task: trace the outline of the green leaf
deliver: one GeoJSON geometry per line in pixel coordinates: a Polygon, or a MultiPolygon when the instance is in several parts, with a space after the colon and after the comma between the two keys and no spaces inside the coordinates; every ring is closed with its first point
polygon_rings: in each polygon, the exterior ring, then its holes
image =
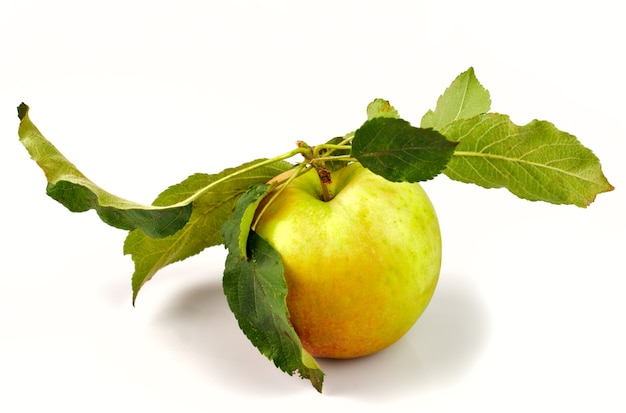
{"type": "Polygon", "coordinates": [[[263,199],[265,195],[269,194],[271,190],[276,185],[265,184],[263,185],[256,185],[250,188],[245,195],[245,201],[250,200],[246,205],[245,209],[240,208],[235,210],[233,217],[225,222],[222,228],[222,232],[225,244],[232,245],[237,242],[237,249],[241,254],[241,258],[247,261],[248,257],[247,245],[248,243],[248,238],[255,215],[256,210],[259,204],[263,199]]]}
{"type": "Polygon", "coordinates": [[[372,119],[376,117],[381,117],[400,118],[397,110],[391,105],[389,101],[383,99],[377,98],[368,105],[367,110],[367,118],[368,120],[372,119]]]}
{"type": "Polygon", "coordinates": [[[484,114],[475,117],[454,122],[441,131],[450,139],[459,142],[455,152],[444,173],[452,179],[467,183],[473,183],[486,188],[505,187],[518,197],[533,201],[544,201],[556,204],[572,204],[585,208],[595,199],[596,195],[613,189],[603,174],[598,158],[572,135],[561,131],[549,122],[535,120],[524,126],[515,125],[506,115],[496,114],[484,114]]]}
{"type": "Polygon", "coordinates": [[[352,155],[365,167],[391,181],[397,182],[402,181],[415,182],[431,179],[444,169],[454,150],[456,143],[449,141],[437,131],[414,127],[404,120],[384,117],[377,117],[367,121],[356,131],[352,144],[352,155]]]}
{"type": "Polygon", "coordinates": [[[153,237],[163,237],[173,234],[183,227],[190,217],[192,208],[189,203],[185,204],[154,206],[138,204],[116,196],[100,188],[88,179],[45,138],[31,121],[28,114],[29,107],[22,103],[18,108],[18,114],[21,120],[18,133],[21,142],[44,172],[48,180],[47,194],[73,212],[83,212],[93,208],[104,222],[117,228],[128,230],[138,229],[153,237]]]}
{"type": "Polygon", "coordinates": [[[239,198],[234,212],[229,220],[224,226],[224,242],[229,251],[226,262],[223,280],[223,287],[228,303],[236,318],[241,329],[255,347],[281,370],[291,375],[297,372],[303,378],[310,380],[312,385],[321,393],[323,384],[324,374],[313,357],[303,349],[299,338],[289,322],[286,300],[287,288],[280,256],[267,241],[251,230],[246,234],[242,229],[241,221],[246,221],[262,197],[268,193],[270,186],[265,186],[258,188],[252,188],[239,198]],[[247,254],[240,250],[241,237],[247,235],[247,254]]]}
{"type": "Polygon", "coordinates": [[[473,68],[470,68],[459,75],[438,99],[435,111],[429,110],[423,117],[421,123],[421,127],[439,130],[455,120],[466,119],[489,111],[491,103],[489,92],[480,84],[475,75],[473,68]]]}
{"type": "Polygon", "coordinates": [[[155,205],[174,203],[201,195],[194,199],[192,213],[186,225],[178,232],[170,236],[162,238],[153,238],[138,230],[129,232],[124,244],[124,253],[131,255],[135,265],[135,270],[132,278],[133,298],[134,302],[141,287],[148,281],[163,267],[196,254],[209,247],[222,244],[221,228],[232,213],[237,199],[252,185],[264,183],[280,173],[292,168],[291,163],[280,161],[250,170],[249,168],[265,160],[261,159],[247,163],[235,168],[229,168],[217,174],[194,174],[182,182],[167,189],[154,200],[155,205]]]}

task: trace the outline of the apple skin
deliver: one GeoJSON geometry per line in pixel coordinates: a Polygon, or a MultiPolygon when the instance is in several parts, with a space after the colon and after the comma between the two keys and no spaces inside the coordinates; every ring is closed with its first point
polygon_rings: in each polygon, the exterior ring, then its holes
{"type": "Polygon", "coordinates": [[[367,170],[358,163],[353,163],[331,174],[332,181],[327,187],[333,199],[323,202],[320,180],[314,170],[295,179],[270,203],[257,222],[255,231],[269,242],[280,255],[284,266],[284,275],[288,286],[287,305],[291,322],[302,343],[303,348],[316,357],[345,359],[365,356],[386,348],[401,338],[414,324],[427,306],[435,290],[441,265],[441,239],[439,225],[433,206],[421,186],[416,183],[393,183],[367,170]]]}

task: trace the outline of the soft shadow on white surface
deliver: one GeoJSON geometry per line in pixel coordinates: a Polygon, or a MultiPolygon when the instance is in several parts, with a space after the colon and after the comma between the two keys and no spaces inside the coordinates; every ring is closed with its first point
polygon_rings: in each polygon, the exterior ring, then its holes
{"type": "Polygon", "coordinates": [[[307,383],[282,373],[255,349],[239,328],[235,318],[229,308],[224,295],[219,277],[210,276],[213,281],[197,283],[189,286],[165,301],[163,306],[155,316],[153,326],[160,342],[169,347],[167,351],[176,352],[175,356],[191,369],[196,370],[198,377],[206,381],[207,386],[219,385],[227,392],[268,397],[292,393],[300,388],[304,391],[309,391],[307,383]]]}
{"type": "MultiPolygon", "coordinates": [[[[478,357],[486,345],[489,334],[489,317],[485,304],[485,298],[478,294],[478,290],[473,287],[467,276],[447,274],[442,274],[439,285],[431,302],[425,313],[414,328],[407,336],[414,345],[428,367],[432,378],[441,381],[449,379],[462,374],[478,357]]],[[[474,278],[471,282],[478,282],[474,278]]]]}
{"type": "Polygon", "coordinates": [[[387,399],[391,396],[400,397],[426,393],[432,388],[450,386],[454,380],[461,377],[478,357],[486,342],[488,327],[487,315],[474,290],[461,280],[446,274],[442,274],[440,283],[429,306],[413,328],[401,340],[391,347],[374,355],[357,360],[322,360],[322,367],[327,373],[327,395],[349,395],[364,399],[387,399]]]}
{"type": "MultiPolygon", "coordinates": [[[[486,314],[473,290],[461,282],[441,282],[428,309],[411,331],[395,345],[372,356],[351,360],[318,360],[325,374],[324,394],[329,397],[346,397],[372,401],[424,394],[433,386],[445,386],[461,376],[478,356],[486,341],[488,326],[486,314]]],[[[250,344],[239,328],[226,302],[220,282],[214,280],[191,285],[172,295],[155,317],[153,327],[160,340],[179,354],[181,359],[209,382],[217,382],[226,390],[250,395],[277,396],[313,391],[308,382],[282,373],[250,344]]],[[[453,278],[442,274],[442,279],[453,278]]]]}

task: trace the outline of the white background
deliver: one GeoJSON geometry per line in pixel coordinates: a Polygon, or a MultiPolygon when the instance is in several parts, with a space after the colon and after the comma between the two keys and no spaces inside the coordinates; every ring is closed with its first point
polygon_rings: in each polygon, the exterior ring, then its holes
{"type": "Polygon", "coordinates": [[[314,1],[20,1],[0,5],[0,145],[2,238],[0,284],[0,412],[68,411],[165,412],[240,411],[421,411],[577,411],[622,412],[626,410],[625,255],[624,85],[624,14],[618,1],[571,2],[549,1],[314,1]],[[366,105],[376,97],[386,98],[414,125],[457,75],[471,66],[492,97],[492,111],[510,114],[518,125],[539,117],[575,135],[598,155],[615,191],[602,195],[587,209],[522,201],[504,190],[487,190],[454,182],[442,176],[424,184],[438,211],[444,242],[444,260],[439,286],[427,312],[400,342],[375,356],[351,361],[319,361],[327,374],[322,396],[303,380],[283,374],[252,347],[237,326],[220,289],[225,250],[218,246],[163,270],[141,291],[135,308],[131,304],[132,260],[121,252],[125,233],[102,224],[94,213],[73,214],[45,195],[45,178],[18,141],[16,106],[23,101],[31,106],[31,119],[54,144],[97,184],[119,195],[148,204],[164,188],[196,172],[213,173],[258,157],[270,157],[289,151],[298,138],[314,144],[355,129],[364,121],[366,105]]]}

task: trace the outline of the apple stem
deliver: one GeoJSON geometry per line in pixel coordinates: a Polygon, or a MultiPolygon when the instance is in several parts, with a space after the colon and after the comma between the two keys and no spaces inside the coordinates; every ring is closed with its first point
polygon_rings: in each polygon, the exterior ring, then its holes
{"type": "Polygon", "coordinates": [[[320,180],[322,192],[323,201],[326,202],[330,201],[332,198],[328,190],[328,184],[332,183],[331,174],[327,169],[315,167],[316,171],[320,180]]]}

